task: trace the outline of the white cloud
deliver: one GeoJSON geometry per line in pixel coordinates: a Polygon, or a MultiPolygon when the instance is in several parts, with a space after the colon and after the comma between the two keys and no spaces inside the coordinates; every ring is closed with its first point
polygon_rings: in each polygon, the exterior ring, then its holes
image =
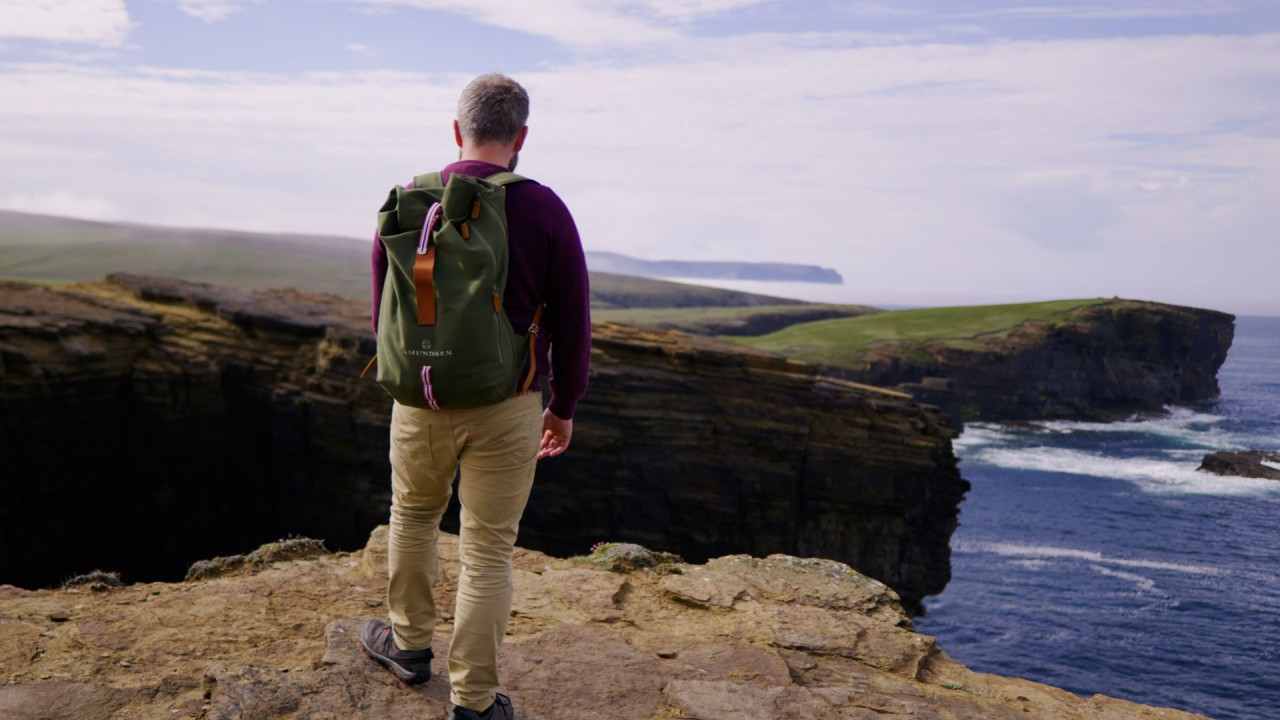
{"type": "Polygon", "coordinates": [[[616,3],[623,7],[630,7],[649,12],[659,17],[681,20],[690,20],[766,4],[769,0],[637,0],[633,2],[622,2],[616,3]]]}
{"type": "Polygon", "coordinates": [[[1117,20],[1151,18],[1178,18],[1228,14],[1240,11],[1237,3],[1225,2],[1221,0],[1162,0],[1158,2],[1130,2],[1123,4],[1087,4],[1031,5],[957,12],[960,17],[1018,17],[1041,18],[1098,19],[1117,20]]]}
{"type": "MultiPolygon", "coordinates": [[[[1280,253],[1270,234],[1280,225],[1280,101],[1272,91],[1280,77],[1280,35],[866,47],[843,47],[763,36],[700,44],[696,51],[622,65],[581,64],[519,74],[534,99],[531,132],[520,168],[556,189],[573,209],[589,249],[621,251],[648,258],[785,260],[834,266],[846,276],[848,301],[903,302],[903,288],[917,288],[917,297],[1004,300],[1056,296],[1123,295],[1234,309],[1267,307],[1280,314],[1280,299],[1262,297],[1280,253]]],[[[0,197],[49,195],[79,177],[95,177],[95,191],[129,220],[365,236],[386,187],[452,160],[451,111],[468,76],[397,72],[286,76],[149,69],[127,72],[49,65],[9,68],[0,78],[0,164],[17,170],[0,175],[0,197]],[[378,111],[388,98],[404,99],[394,113],[378,111]],[[412,116],[419,130],[406,135],[403,118],[412,116]]]]}
{"type": "Polygon", "coordinates": [[[130,30],[130,20],[123,0],[6,0],[0,7],[0,37],[18,38],[109,47],[122,46],[130,30]]]}
{"type": "Polygon", "coordinates": [[[355,0],[376,7],[402,6],[458,14],[483,24],[550,39],[572,48],[594,50],[627,49],[675,42],[685,37],[678,26],[692,21],[761,4],[768,0],[608,0],[596,2],[577,0],[540,0],[536,2],[511,2],[507,0],[355,0]]]}
{"type": "Polygon", "coordinates": [[[374,56],[378,54],[372,46],[361,43],[349,43],[344,47],[348,50],[354,53],[367,56],[374,56]]]}
{"type": "Polygon", "coordinates": [[[197,19],[209,24],[221,21],[234,14],[243,10],[245,5],[262,1],[260,0],[176,0],[179,9],[186,14],[197,19]]]}

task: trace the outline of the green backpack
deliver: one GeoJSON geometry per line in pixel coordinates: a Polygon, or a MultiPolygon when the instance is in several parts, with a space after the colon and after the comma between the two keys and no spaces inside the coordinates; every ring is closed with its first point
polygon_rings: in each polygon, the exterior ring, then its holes
{"type": "Polygon", "coordinates": [[[508,274],[508,242],[504,186],[525,179],[507,171],[481,179],[453,173],[444,186],[439,172],[414,177],[413,188],[394,187],[378,214],[378,232],[389,262],[379,312],[376,355],[361,377],[377,366],[376,380],[398,403],[419,408],[462,409],[494,404],[530,388],[536,364],[530,361],[542,312],[539,306],[527,337],[515,332],[502,304],[508,274]],[[523,379],[519,376],[527,363],[530,368],[523,379]]]}

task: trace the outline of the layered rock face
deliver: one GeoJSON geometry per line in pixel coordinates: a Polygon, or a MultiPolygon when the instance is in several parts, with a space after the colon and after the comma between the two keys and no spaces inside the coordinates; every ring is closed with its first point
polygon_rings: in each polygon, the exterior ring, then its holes
{"type": "Polygon", "coordinates": [[[956,420],[1027,420],[1057,418],[1113,421],[1141,411],[1160,411],[1165,405],[1199,402],[1218,396],[1217,371],[1225,360],[1234,336],[1234,316],[1221,312],[1146,302],[1114,301],[1082,309],[1074,319],[1064,323],[1026,322],[1004,337],[978,337],[962,346],[935,341],[909,347],[889,341],[875,345],[860,368],[830,371],[851,379],[907,392],[923,402],[939,406],[956,420]]]}
{"type": "MultiPolygon", "coordinates": [[[[933,638],[915,633],[892,591],[836,562],[783,556],[718,558],[704,565],[669,565],[617,574],[592,565],[517,550],[512,618],[498,659],[502,688],[523,720],[657,720],[866,720],[885,717],[1068,720],[1191,720],[1199,716],[1098,696],[1086,699],[1042,684],[971,672],[939,650],[933,638]]],[[[95,593],[81,587],[31,592],[0,585],[0,715],[8,720],[107,720],[111,718],[233,720],[239,718],[438,720],[446,717],[449,691],[445,661],[453,632],[451,615],[443,614],[433,644],[436,676],[423,686],[405,686],[362,653],[356,640],[364,617],[386,617],[386,528],[378,529],[363,551],[257,565],[212,580],[136,585],[95,593]]],[[[437,597],[439,608],[452,608],[459,571],[455,537],[443,535],[437,597]]]]}
{"type": "MultiPolygon", "coordinates": [[[[0,350],[6,504],[0,510],[0,580],[35,587],[98,567],[123,571],[127,578],[180,577],[192,559],[228,553],[291,533],[322,537],[334,548],[354,548],[387,513],[389,400],[376,384],[356,377],[375,348],[362,304],[290,291],[250,292],[154,278],[116,276],[104,282],[55,289],[0,283],[0,350]]],[[[811,367],[689,336],[601,324],[595,328],[591,390],[579,409],[571,452],[542,464],[521,532],[522,544],[557,554],[581,553],[600,540],[632,540],[698,560],[728,553],[787,553],[835,558],[894,586],[911,609],[949,580],[949,539],[966,485],[957,472],[948,428],[904,395],[818,376],[811,367]]]]}

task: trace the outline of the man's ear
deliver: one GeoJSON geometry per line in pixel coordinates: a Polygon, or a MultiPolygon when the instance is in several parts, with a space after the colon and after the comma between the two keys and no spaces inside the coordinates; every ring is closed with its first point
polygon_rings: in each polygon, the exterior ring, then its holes
{"type": "Polygon", "coordinates": [[[463,140],[458,121],[455,119],[453,122],[453,128],[455,136],[455,141],[460,149],[463,145],[463,140]]]}
{"type": "Polygon", "coordinates": [[[513,152],[519,152],[522,148],[528,133],[528,126],[526,125],[519,131],[515,140],[513,148],[513,152]]]}

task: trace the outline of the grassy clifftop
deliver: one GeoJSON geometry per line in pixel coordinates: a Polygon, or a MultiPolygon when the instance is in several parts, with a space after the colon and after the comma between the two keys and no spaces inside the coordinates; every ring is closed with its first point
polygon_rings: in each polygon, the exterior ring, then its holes
{"type": "MultiPolygon", "coordinates": [[[[101,222],[0,211],[0,277],[32,282],[51,283],[98,280],[113,272],[169,277],[249,289],[290,287],[333,294],[353,299],[369,298],[369,240],[323,236],[252,233],[220,230],[176,228],[101,222]]],[[[601,272],[591,272],[592,309],[721,307],[802,306],[800,301],[675,282],[601,272]]]]}
{"type": "Polygon", "coordinates": [[[1110,301],[1106,299],[1076,299],[1016,304],[930,308],[895,311],[797,324],[772,333],[758,336],[732,338],[738,342],[759,349],[775,352],[817,364],[839,367],[855,367],[862,363],[869,350],[877,344],[892,344],[900,348],[907,348],[927,342],[965,349],[977,348],[981,343],[1006,337],[1025,322],[1038,321],[1051,324],[1070,320],[1078,310],[1110,301]]]}
{"type": "Polygon", "coordinates": [[[97,280],[110,273],[120,272],[172,277],[249,289],[288,286],[354,298],[369,296],[368,245],[337,237],[254,233],[218,230],[175,228],[91,221],[0,211],[0,277],[44,283],[97,280]]]}
{"type": "Polygon", "coordinates": [[[1219,394],[1216,376],[1233,339],[1233,317],[1225,313],[1156,303],[1114,299],[1081,299],[1007,305],[921,309],[799,324],[766,335],[734,339],[745,345],[822,365],[830,373],[870,385],[893,388],[940,407],[958,421],[1061,418],[1101,420],[1118,419],[1140,411],[1158,411],[1165,405],[1203,401],[1219,394]]]}

